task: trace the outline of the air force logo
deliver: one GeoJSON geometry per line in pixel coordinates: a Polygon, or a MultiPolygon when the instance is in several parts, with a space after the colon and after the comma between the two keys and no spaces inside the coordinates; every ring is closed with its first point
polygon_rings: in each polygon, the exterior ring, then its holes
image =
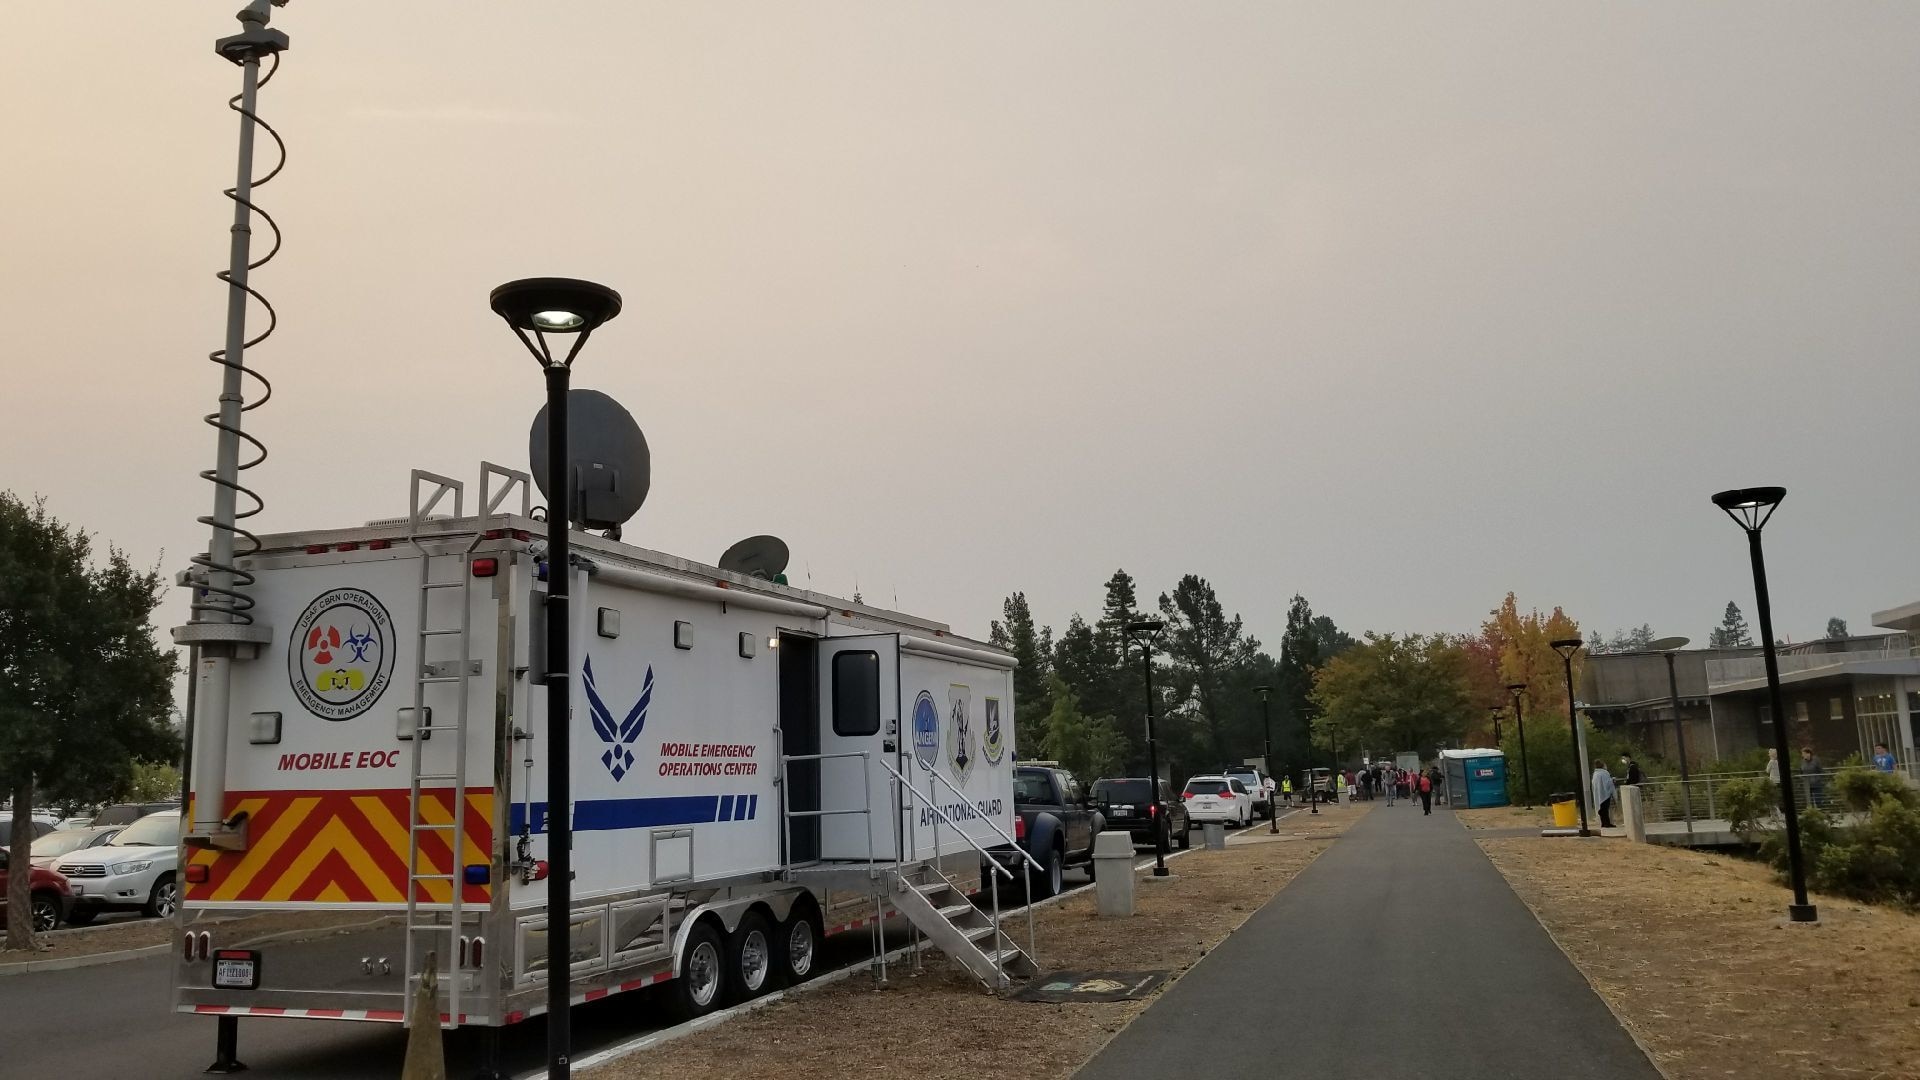
{"type": "Polygon", "coordinates": [[[589,655],[583,665],[584,687],[595,732],[608,747],[600,760],[617,782],[631,771],[635,758],[630,748],[644,729],[654,685],[654,677],[651,665],[647,668],[638,700],[624,718],[616,723],[610,711],[600,695],[589,655]]]}

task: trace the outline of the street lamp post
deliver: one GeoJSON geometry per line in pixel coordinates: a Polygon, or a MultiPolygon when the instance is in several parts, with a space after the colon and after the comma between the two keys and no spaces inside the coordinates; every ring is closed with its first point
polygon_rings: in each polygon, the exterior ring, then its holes
{"type": "Polygon", "coordinates": [[[1689,768],[1685,743],[1684,724],[1680,711],[1680,701],[1677,687],[1676,652],[1688,644],[1690,640],[1682,635],[1660,639],[1651,643],[1648,649],[1664,654],[1669,677],[1670,701],[1674,716],[1676,743],[1679,760],[1683,814],[1688,835],[1693,833],[1689,768]]]}
{"type": "MultiPolygon", "coordinates": [[[[1154,701],[1151,677],[1154,651],[1159,637],[1164,628],[1164,620],[1149,619],[1136,621],[1127,626],[1127,635],[1141,644],[1143,657],[1143,670],[1146,700],[1145,705],[1146,738],[1149,755],[1150,784],[1154,800],[1158,804],[1160,779],[1157,761],[1157,745],[1154,732],[1154,701]]],[[[1155,864],[1152,875],[1163,878],[1169,874],[1165,864],[1168,828],[1164,825],[1155,830],[1155,864]]],[[[1165,820],[1168,808],[1160,806],[1159,816],[1165,820]]]]}
{"type": "Polygon", "coordinates": [[[1526,807],[1531,808],[1530,768],[1528,761],[1525,740],[1523,706],[1522,699],[1528,687],[1523,683],[1507,684],[1507,690],[1512,694],[1523,776],[1523,794],[1526,807]]]}
{"type": "Polygon", "coordinates": [[[561,278],[536,278],[513,281],[494,289],[489,304],[508,324],[544,370],[547,394],[549,465],[547,482],[548,512],[546,623],[547,754],[548,924],[550,941],[547,1034],[550,1078],[565,1080],[570,1076],[570,983],[564,963],[571,904],[571,851],[570,741],[571,687],[569,594],[571,567],[569,544],[572,483],[567,418],[571,364],[595,329],[619,314],[622,300],[614,290],[592,282],[561,278]],[[572,336],[572,342],[562,358],[555,356],[547,335],[572,336]]]}
{"type": "MultiPolygon", "coordinates": [[[[1277,786],[1278,782],[1272,779],[1274,768],[1272,750],[1270,714],[1270,704],[1271,686],[1264,685],[1253,688],[1259,694],[1262,705],[1264,750],[1268,781],[1277,786]]],[[[1275,804],[1275,791],[1268,791],[1270,832],[1277,834],[1277,808],[1275,804]]]]}
{"type": "Polygon", "coordinates": [[[1593,834],[1588,827],[1587,805],[1588,801],[1584,789],[1588,773],[1580,751],[1581,742],[1575,704],[1575,696],[1571,668],[1571,658],[1584,644],[1582,639],[1575,637],[1551,641],[1551,647],[1562,656],[1565,665],[1569,721],[1571,741],[1576,762],[1576,802],[1580,812],[1579,837],[1589,837],[1593,834]]]}
{"type": "MultiPolygon", "coordinates": [[[[1761,487],[1723,491],[1712,496],[1712,501],[1747,533],[1777,754],[1784,772],[1790,760],[1787,722],[1782,701],[1761,538],[1761,531],[1785,495],[1784,487],[1761,487]]],[[[1790,773],[1782,779],[1780,790],[1785,818],[1790,875],[1795,900],[1789,905],[1789,919],[1794,922],[1818,922],[1817,907],[1808,900],[1795,797],[1790,773]]]]}

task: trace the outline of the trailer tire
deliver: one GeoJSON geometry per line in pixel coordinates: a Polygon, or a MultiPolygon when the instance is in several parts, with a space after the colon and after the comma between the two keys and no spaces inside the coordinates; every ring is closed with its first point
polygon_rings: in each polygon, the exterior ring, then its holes
{"type": "Polygon", "coordinates": [[[773,956],[777,937],[769,919],[757,911],[748,911],[727,939],[727,986],[729,1003],[739,1003],[761,996],[776,986],[779,974],[773,956]]]}
{"type": "Polygon", "coordinates": [[[810,902],[795,905],[786,920],[780,924],[773,956],[778,982],[785,986],[797,985],[813,977],[819,969],[820,950],[824,940],[824,929],[818,909],[810,902]]]}
{"type": "Polygon", "coordinates": [[[729,949],[719,930],[710,921],[702,920],[689,929],[678,976],[667,984],[668,1009],[679,1021],[684,1022],[711,1013],[722,1005],[728,993],[727,960],[729,949]]]}

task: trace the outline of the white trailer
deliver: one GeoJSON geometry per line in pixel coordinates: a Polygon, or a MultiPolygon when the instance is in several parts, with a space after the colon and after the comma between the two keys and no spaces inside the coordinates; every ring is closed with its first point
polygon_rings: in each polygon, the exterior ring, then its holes
{"type": "MultiPolygon", "coordinates": [[[[416,471],[409,517],[386,524],[271,536],[247,559],[255,625],[271,626],[273,639],[234,664],[226,716],[203,717],[192,748],[192,798],[217,803],[226,826],[217,842],[189,836],[176,964],[176,1007],[183,1012],[402,1022],[429,952],[438,968],[441,1023],[499,1028],[545,1011],[554,950],[547,906],[546,693],[535,686],[547,565],[524,474],[484,465],[476,516],[459,482],[416,471]],[[375,927],[352,936],[234,949],[238,931],[203,915],[269,911],[364,912],[375,927]]],[[[1011,656],[945,626],[575,532],[572,757],[573,896],[564,951],[575,1004],[658,983],[681,1014],[702,1013],[812,973],[820,939],[903,915],[990,986],[1032,971],[1029,953],[972,903],[986,851],[1013,843],[1011,656]]]]}

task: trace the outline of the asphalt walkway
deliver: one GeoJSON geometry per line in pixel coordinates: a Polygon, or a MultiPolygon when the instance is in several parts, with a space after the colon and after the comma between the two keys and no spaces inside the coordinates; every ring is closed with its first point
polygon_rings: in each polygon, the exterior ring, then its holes
{"type": "Polygon", "coordinates": [[[1077,1074],[1085,1080],[1123,1080],[1182,1076],[1312,1078],[1420,1077],[1426,1080],[1599,1080],[1659,1080],[1659,1074],[1461,826],[1442,806],[1424,817],[1417,803],[1378,804],[1240,929],[1156,1001],[1077,1074]]]}

